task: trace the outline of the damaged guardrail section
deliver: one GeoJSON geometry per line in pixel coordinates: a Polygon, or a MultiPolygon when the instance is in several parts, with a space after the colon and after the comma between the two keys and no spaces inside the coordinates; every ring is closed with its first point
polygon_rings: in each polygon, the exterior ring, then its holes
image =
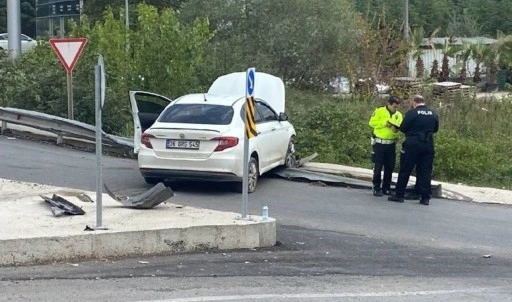
{"type": "MultiPolygon", "coordinates": [[[[2,121],[2,125],[1,130],[2,134],[7,128],[8,123],[25,126],[53,133],[57,136],[57,144],[61,144],[64,137],[87,140],[94,142],[95,140],[96,131],[94,126],[81,122],[34,111],[5,107],[0,107],[0,121],[2,121]]],[[[130,139],[111,135],[104,132],[102,134],[103,143],[116,146],[120,146],[133,149],[133,141],[130,139]]]]}

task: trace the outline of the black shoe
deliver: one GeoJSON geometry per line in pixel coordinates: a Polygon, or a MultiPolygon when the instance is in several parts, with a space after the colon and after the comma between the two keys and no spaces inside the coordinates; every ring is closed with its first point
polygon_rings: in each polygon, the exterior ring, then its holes
{"type": "Polygon", "coordinates": [[[382,189],[383,196],[384,195],[390,195],[390,190],[388,189],[382,189]]]}
{"type": "Polygon", "coordinates": [[[373,194],[375,196],[379,197],[383,196],[383,193],[381,189],[374,189],[373,194]]]}
{"type": "Polygon", "coordinates": [[[397,197],[395,194],[394,196],[390,196],[388,197],[388,201],[393,201],[395,202],[402,203],[404,202],[404,198],[400,197],[397,197]]]}
{"type": "Polygon", "coordinates": [[[415,193],[408,193],[405,195],[405,199],[410,200],[418,200],[420,199],[420,195],[419,195],[415,193]]]}
{"type": "Polygon", "coordinates": [[[420,204],[427,205],[429,205],[429,199],[425,199],[427,198],[423,199],[420,200],[420,204]]]}

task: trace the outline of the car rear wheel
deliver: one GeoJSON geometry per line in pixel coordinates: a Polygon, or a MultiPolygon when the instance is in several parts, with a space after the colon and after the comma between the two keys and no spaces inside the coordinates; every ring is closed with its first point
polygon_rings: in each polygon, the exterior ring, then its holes
{"type": "MultiPolygon", "coordinates": [[[[259,177],[259,171],[258,164],[257,160],[253,157],[251,157],[249,161],[248,178],[248,193],[251,193],[255,192],[258,183],[259,177]]],[[[241,193],[243,192],[243,182],[238,182],[234,184],[234,188],[236,192],[241,193]]]]}
{"type": "Polygon", "coordinates": [[[292,135],[289,142],[285,160],[285,165],[287,168],[291,168],[296,167],[297,163],[295,148],[295,139],[292,135]]]}
{"type": "Polygon", "coordinates": [[[147,184],[156,185],[158,183],[163,181],[163,179],[154,177],[144,177],[144,179],[147,184]]]}

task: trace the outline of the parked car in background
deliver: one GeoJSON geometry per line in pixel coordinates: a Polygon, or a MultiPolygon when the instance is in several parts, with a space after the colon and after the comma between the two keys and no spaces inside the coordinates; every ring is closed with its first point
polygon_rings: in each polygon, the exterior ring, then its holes
{"type": "MultiPolygon", "coordinates": [[[[134,135],[135,153],[138,153],[138,165],[141,173],[147,183],[154,184],[165,179],[174,180],[190,180],[232,182],[237,191],[242,192],[244,141],[245,90],[246,72],[240,72],[219,77],[211,86],[207,93],[188,94],[174,100],[149,92],[131,91],[130,96],[135,128],[134,135]]],[[[285,87],[280,78],[268,74],[256,72],[255,85],[255,117],[257,136],[249,140],[249,193],[254,192],[260,175],[276,167],[283,165],[291,166],[295,164],[295,130],[284,112],[285,106],[285,87]]]]}
{"type": "MultiPolygon", "coordinates": [[[[26,35],[22,34],[20,35],[21,43],[21,52],[25,52],[37,45],[37,41],[26,35]]],[[[0,34],[0,50],[8,50],[8,35],[7,33],[4,33],[0,34]]]]}

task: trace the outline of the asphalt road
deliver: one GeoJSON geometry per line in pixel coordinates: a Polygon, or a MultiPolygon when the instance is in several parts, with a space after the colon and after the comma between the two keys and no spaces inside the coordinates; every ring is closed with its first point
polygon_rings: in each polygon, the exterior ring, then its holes
{"type": "MultiPolygon", "coordinates": [[[[76,300],[99,301],[256,301],[260,300],[283,301],[455,301],[508,301],[512,295],[512,289],[509,285],[512,278],[512,208],[508,206],[477,204],[434,199],[428,208],[412,201],[401,204],[388,202],[383,198],[374,198],[369,191],[315,186],[266,177],[262,180],[257,192],[250,195],[250,213],[258,213],[264,203],[269,205],[270,215],[278,220],[278,246],[269,249],[249,251],[221,251],[175,255],[163,257],[146,257],[30,267],[0,268],[1,301],[15,300],[68,301],[71,293],[76,300]]],[[[4,178],[91,190],[95,189],[95,154],[27,141],[0,137],[0,178],[4,178]]],[[[173,202],[193,206],[240,212],[241,196],[230,191],[228,187],[201,183],[171,184],[176,193],[173,202]]],[[[116,193],[133,194],[149,188],[138,174],[136,160],[104,157],[104,180],[116,193]]]]}

